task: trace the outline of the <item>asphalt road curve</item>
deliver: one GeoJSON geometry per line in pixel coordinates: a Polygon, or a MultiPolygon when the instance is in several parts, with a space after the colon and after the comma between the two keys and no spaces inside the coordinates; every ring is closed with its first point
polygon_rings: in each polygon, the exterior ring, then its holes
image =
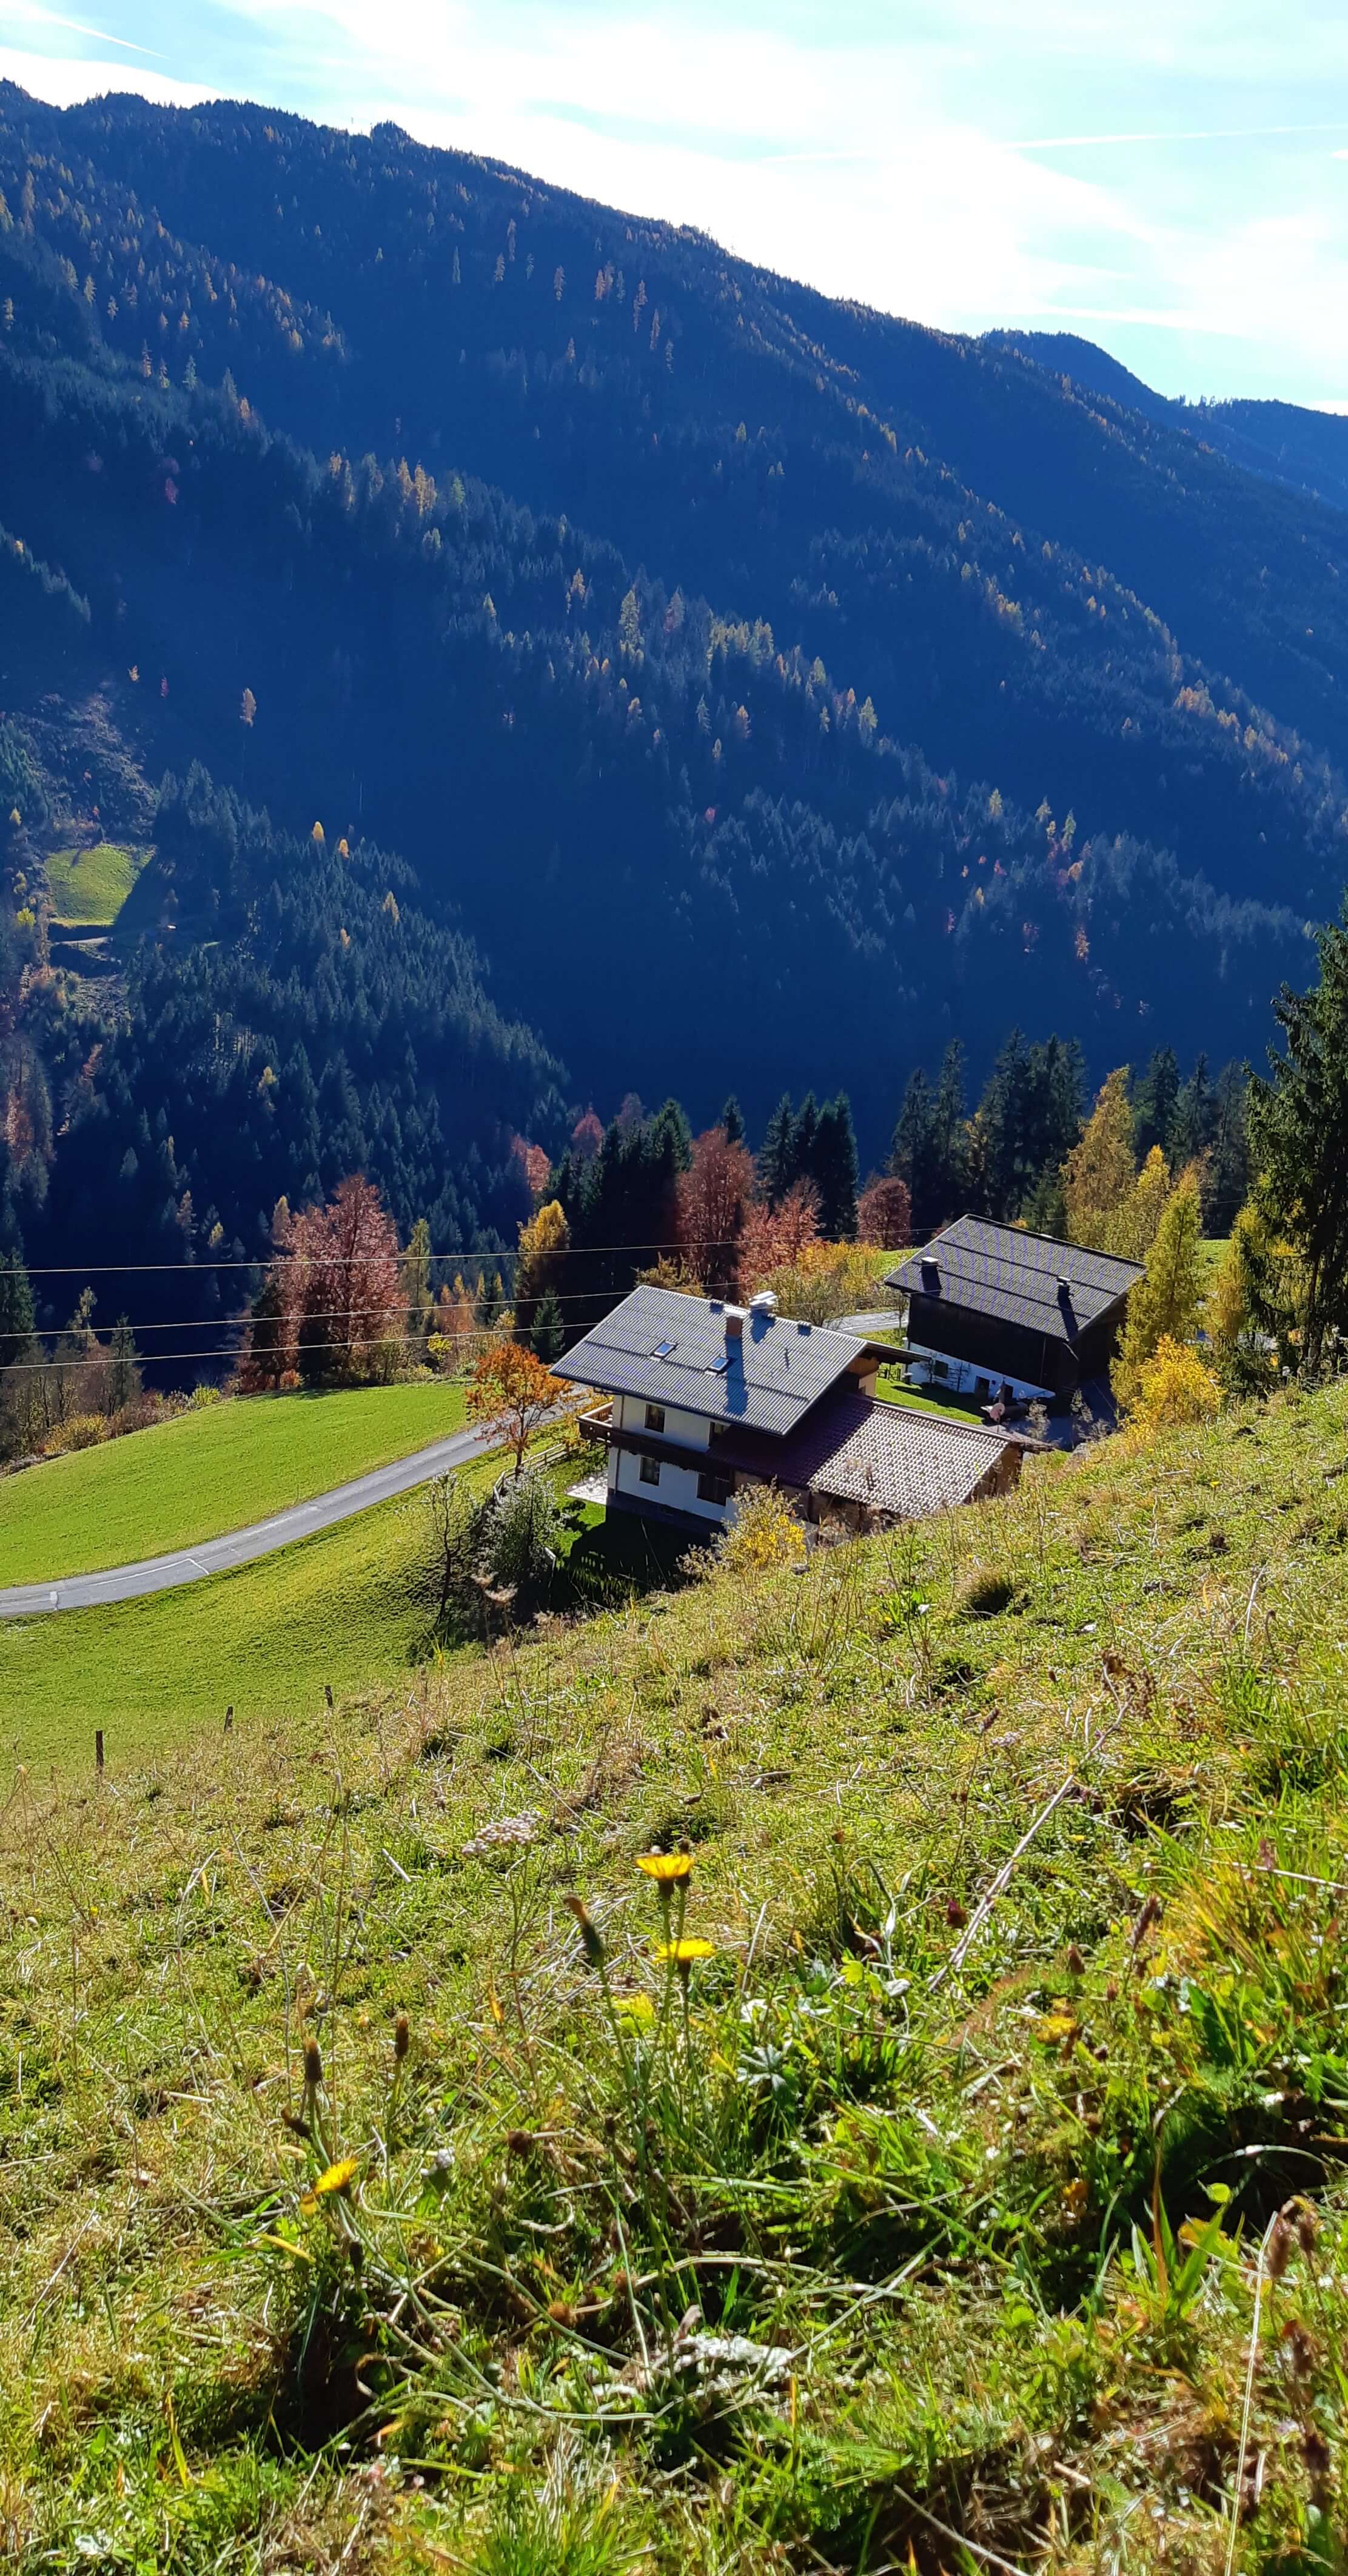
{"type": "Polygon", "coordinates": [[[116,1603],[187,1584],[252,1561],[337,1524],[381,1502],[412,1490],[442,1473],[483,1457],[485,1444],[482,1433],[467,1429],[250,1526],[184,1549],[104,1571],[0,1590],[0,1618],[12,1619],[116,1603]]]}

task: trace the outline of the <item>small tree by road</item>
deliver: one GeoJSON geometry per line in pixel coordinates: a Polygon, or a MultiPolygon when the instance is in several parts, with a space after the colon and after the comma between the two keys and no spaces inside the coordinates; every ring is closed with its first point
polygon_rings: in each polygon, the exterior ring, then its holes
{"type": "Polygon", "coordinates": [[[480,1425],[486,1435],[512,1451],[515,1477],[520,1475],[528,1442],[550,1414],[571,1392],[532,1351],[519,1343],[502,1339],[483,1350],[474,1363],[466,1391],[469,1416],[480,1425]]]}

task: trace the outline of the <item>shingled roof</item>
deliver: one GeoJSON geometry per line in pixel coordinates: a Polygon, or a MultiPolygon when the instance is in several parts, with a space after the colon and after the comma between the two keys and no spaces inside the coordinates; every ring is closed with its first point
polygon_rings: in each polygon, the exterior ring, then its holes
{"type": "Polygon", "coordinates": [[[889,1287],[992,1317],[1069,1344],[1122,1300],[1142,1273],[1141,1264],[968,1215],[954,1221],[924,1249],[913,1253],[886,1279],[889,1287]]]}
{"type": "Polygon", "coordinates": [[[714,1443],[714,1460],[744,1472],[833,1499],[853,1501],[901,1519],[915,1518],[966,1502],[1009,1448],[1020,1446],[1005,1435],[973,1424],[945,1420],[919,1409],[838,1390],[829,1396],[786,1438],[771,1442],[736,1432],[723,1433],[714,1443]]]}
{"type": "Polygon", "coordinates": [[[718,1423],[731,1423],[779,1437],[790,1431],[870,1346],[857,1337],[642,1284],[552,1367],[555,1374],[576,1383],[679,1408],[718,1423]],[[742,1317],[742,1337],[727,1336],[727,1314],[742,1317]]]}

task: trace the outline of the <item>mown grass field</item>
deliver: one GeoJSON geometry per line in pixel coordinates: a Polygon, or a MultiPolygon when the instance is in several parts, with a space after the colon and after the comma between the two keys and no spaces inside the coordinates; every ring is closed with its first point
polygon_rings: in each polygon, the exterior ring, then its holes
{"type": "Polygon", "coordinates": [[[463,1426],[464,1392],[454,1382],[429,1380],[339,1391],[230,1400],[0,1480],[0,1585],[52,1580],[132,1562],[241,1528],[429,1444],[463,1426]]]}
{"type": "Polygon", "coordinates": [[[55,921],[62,923],[79,923],[94,926],[112,926],[148,853],[128,846],[101,842],[87,849],[58,852],[48,857],[46,864],[55,921]]]}
{"type": "Polygon", "coordinates": [[[1343,2565],[1348,2452],[1347,1722],[1348,1388],[1129,1446],[1031,1460],[1017,1497],[815,1556],[807,1571],[712,1580],[323,1704],[312,1689],[275,1721],[193,1729],[95,1782],[16,1777],[0,1825],[11,1931],[0,1960],[0,2529],[19,2564],[123,2570],[476,2569],[483,2576],[757,2576],[757,2571],[1026,2570],[1306,2576],[1343,2565]],[[657,1956],[661,1903],[637,1856],[684,1843],[691,1862],[668,1922],[703,1945],[681,1976],[657,1956]]]}

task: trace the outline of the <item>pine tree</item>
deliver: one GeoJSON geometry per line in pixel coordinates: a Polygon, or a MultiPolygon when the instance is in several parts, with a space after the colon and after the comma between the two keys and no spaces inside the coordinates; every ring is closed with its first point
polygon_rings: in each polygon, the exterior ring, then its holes
{"type": "Polygon", "coordinates": [[[13,1250],[0,1253],[0,1373],[5,1367],[29,1358],[34,1341],[35,1318],[30,1282],[20,1254],[13,1250]]]}
{"type": "Polygon", "coordinates": [[[727,1100],[722,1111],[720,1123],[729,1144],[744,1143],[746,1133],[744,1117],[736,1096],[732,1094],[727,1100]]]}
{"type": "Polygon", "coordinates": [[[429,1224],[423,1216],[414,1225],[402,1263],[402,1285],[404,1305],[403,1331],[414,1358],[423,1359],[433,1314],[431,1276],[431,1240],[429,1224]]]}
{"type": "Polygon", "coordinates": [[[944,1212],[939,1200],[934,1100],[930,1083],[922,1067],[913,1072],[906,1087],[891,1147],[890,1172],[906,1181],[910,1194],[915,1241],[926,1240],[944,1212]]]}
{"type": "Polygon", "coordinates": [[[534,1354],[548,1365],[561,1355],[565,1338],[562,1311],[556,1291],[550,1288],[540,1301],[533,1321],[530,1338],[534,1354]]]}
{"type": "Polygon", "coordinates": [[[129,1319],[124,1312],[115,1323],[110,1341],[107,1383],[107,1408],[110,1414],[118,1414],[132,1404],[142,1389],[136,1346],[129,1319]]]}
{"type": "Polygon", "coordinates": [[[758,1158],[758,1171],[760,1188],[769,1205],[775,1208],[785,1196],[796,1176],[795,1147],[795,1121],[790,1094],[784,1092],[769,1120],[758,1158]]]}
{"type": "Polygon", "coordinates": [[[1134,1149],[1139,1162],[1144,1162],[1154,1147],[1159,1146],[1168,1159],[1174,1154],[1174,1129],[1180,1093],[1180,1080],[1177,1060],[1171,1047],[1163,1047],[1153,1053],[1135,1089],[1133,1102],[1135,1127],[1134,1149]]]}
{"type": "Polygon", "coordinates": [[[1318,934],[1320,981],[1310,992],[1298,995],[1285,986],[1273,1007],[1284,1038],[1284,1053],[1270,1056],[1271,1077],[1251,1079],[1248,1125],[1262,1204],[1267,1208],[1271,1228],[1291,1243],[1303,1268],[1302,1363],[1308,1374],[1319,1372],[1329,1334],[1348,1330],[1348,1161],[1343,1141],[1348,1132],[1348,899],[1341,920],[1318,934]]]}
{"type": "Polygon", "coordinates": [[[856,1235],[859,1168],[850,1103],[846,1094],[841,1091],[820,1111],[814,1139],[812,1167],[809,1174],[818,1189],[820,1232],[827,1241],[854,1240],[856,1235]]]}

